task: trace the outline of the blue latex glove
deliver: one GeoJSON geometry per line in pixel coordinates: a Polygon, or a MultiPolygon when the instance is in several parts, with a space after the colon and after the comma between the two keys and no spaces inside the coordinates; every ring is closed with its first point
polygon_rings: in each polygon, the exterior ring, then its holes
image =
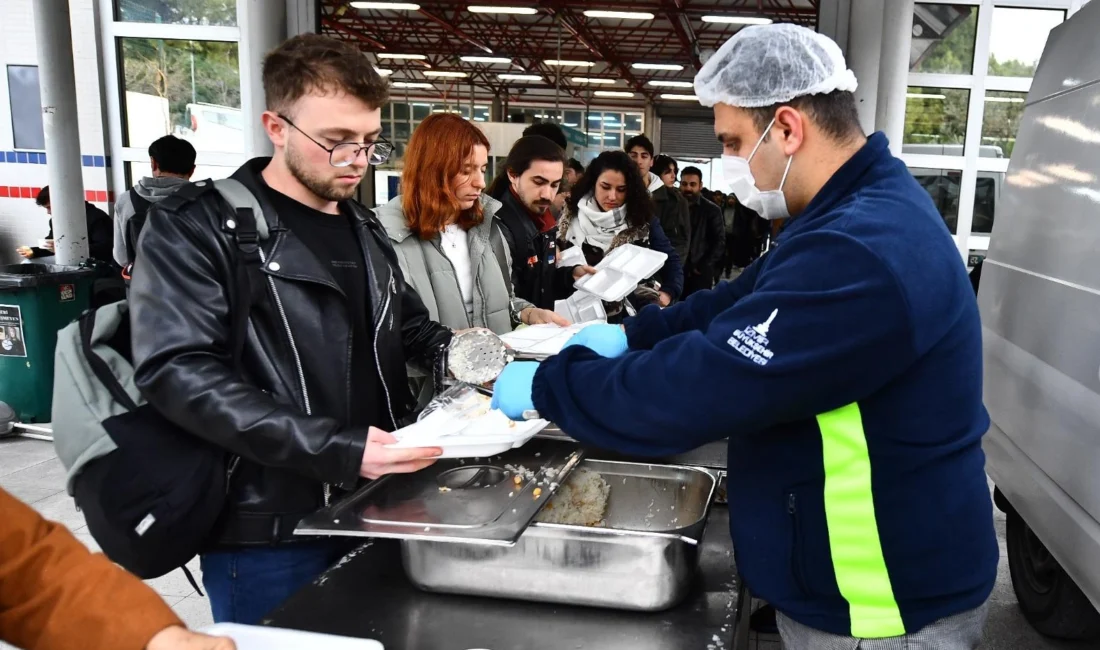
{"type": "Polygon", "coordinates": [[[628,349],[627,336],[621,326],[608,324],[596,324],[585,327],[567,341],[562,349],[577,345],[587,347],[605,358],[615,358],[625,353],[628,349]]]}
{"type": "Polygon", "coordinates": [[[524,412],[535,412],[532,395],[532,387],[535,374],[539,366],[538,362],[512,362],[505,367],[495,382],[493,390],[492,408],[501,410],[506,416],[515,421],[525,421],[524,412]]]}

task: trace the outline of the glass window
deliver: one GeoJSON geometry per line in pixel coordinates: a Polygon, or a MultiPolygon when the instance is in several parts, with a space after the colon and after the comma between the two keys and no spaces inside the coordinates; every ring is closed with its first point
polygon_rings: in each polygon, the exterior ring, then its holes
{"type": "Polygon", "coordinates": [[[583,128],[582,122],[583,120],[583,112],[579,111],[566,111],[564,115],[564,125],[573,128],[583,128]]]}
{"type": "Polygon", "coordinates": [[[949,170],[918,168],[911,168],[910,171],[918,182],[929,194],[952,234],[956,234],[959,209],[959,200],[961,189],[961,170],[949,170]]]}
{"type": "Polygon", "coordinates": [[[977,180],[971,233],[991,234],[995,215],[998,204],[1000,190],[1003,184],[1004,175],[999,172],[979,172],[977,180]]]}
{"type": "Polygon", "coordinates": [[[412,106],[412,118],[414,122],[418,122],[428,117],[433,109],[433,104],[426,104],[414,103],[412,106]]]}
{"type": "Polygon", "coordinates": [[[405,103],[393,104],[393,107],[395,120],[408,121],[409,117],[409,105],[405,103]]]}
{"type": "Polygon", "coordinates": [[[403,121],[394,123],[394,140],[396,141],[407,142],[411,136],[411,127],[407,121],[403,121]]]}
{"type": "Polygon", "coordinates": [[[124,22],[136,22],[197,25],[232,26],[237,25],[236,0],[117,0],[116,9],[118,20],[124,22]]]}
{"type": "Polygon", "coordinates": [[[609,113],[605,112],[603,115],[603,125],[606,130],[618,130],[623,128],[623,117],[621,113],[609,113]]]}
{"type": "Polygon", "coordinates": [[[40,96],[38,66],[8,65],[7,70],[7,78],[15,149],[44,150],[44,130],[42,116],[42,105],[40,96]]]}
{"type": "Polygon", "coordinates": [[[1065,19],[1065,12],[1060,10],[1027,9],[1003,7],[996,7],[993,13],[990,41],[990,55],[987,74],[994,76],[1013,77],[1033,77],[1050,31],[1065,19]]]}
{"type": "Polygon", "coordinates": [[[603,136],[603,147],[606,149],[621,149],[623,145],[622,135],[619,133],[610,133],[603,136]]]}
{"type": "Polygon", "coordinates": [[[1009,158],[1012,154],[1027,95],[1026,93],[988,91],[985,97],[983,113],[982,138],[980,157],[1009,158]]]}
{"type": "Polygon", "coordinates": [[[630,131],[639,132],[643,130],[643,114],[635,114],[629,113],[625,115],[624,129],[630,131]]]}
{"type": "Polygon", "coordinates": [[[143,148],[157,138],[170,134],[189,140],[198,151],[244,152],[244,144],[238,64],[238,47],[237,43],[198,41],[120,38],[124,84],[125,141],[127,146],[143,148]]]}
{"type": "Polygon", "coordinates": [[[917,3],[914,8],[910,62],[910,70],[914,72],[958,74],[973,74],[978,7],[962,5],[917,3]]]}
{"type": "Polygon", "coordinates": [[[381,114],[382,120],[387,121],[391,119],[393,112],[393,106],[390,104],[386,104],[382,109],[381,114]]]}
{"type": "Polygon", "coordinates": [[[904,153],[962,156],[966,132],[969,90],[910,87],[907,92],[903,147],[904,153]]]}

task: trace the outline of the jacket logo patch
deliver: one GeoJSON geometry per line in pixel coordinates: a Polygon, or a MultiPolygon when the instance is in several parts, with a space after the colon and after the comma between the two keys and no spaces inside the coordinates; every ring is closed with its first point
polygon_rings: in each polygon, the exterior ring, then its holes
{"type": "Polygon", "coordinates": [[[765,366],[772,360],[774,354],[769,348],[770,341],[767,336],[771,326],[778,314],[777,308],[765,322],[755,326],[747,327],[734,331],[727,343],[738,352],[758,365],[765,366]]]}
{"type": "Polygon", "coordinates": [[[537,264],[539,260],[538,256],[530,256],[527,261],[527,265],[532,267],[537,264]]]}

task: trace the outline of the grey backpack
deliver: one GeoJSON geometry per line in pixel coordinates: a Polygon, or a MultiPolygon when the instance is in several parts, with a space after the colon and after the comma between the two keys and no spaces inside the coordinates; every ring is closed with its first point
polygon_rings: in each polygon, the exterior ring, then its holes
{"type": "MultiPolygon", "coordinates": [[[[225,451],[178,427],[146,402],[134,383],[128,303],[121,301],[88,311],[58,334],[52,413],[55,449],[67,472],[67,490],[84,514],[91,534],[109,558],[143,579],[157,578],[185,564],[204,548],[222,511],[230,477],[237,461],[225,451]]],[[[268,237],[267,225],[255,196],[236,180],[214,180],[215,187],[234,210],[238,293],[242,304],[234,305],[231,317],[234,346],[234,362],[239,366],[247,331],[254,275],[260,267],[259,242],[268,237]]],[[[192,575],[186,576],[200,593],[192,575]]]]}

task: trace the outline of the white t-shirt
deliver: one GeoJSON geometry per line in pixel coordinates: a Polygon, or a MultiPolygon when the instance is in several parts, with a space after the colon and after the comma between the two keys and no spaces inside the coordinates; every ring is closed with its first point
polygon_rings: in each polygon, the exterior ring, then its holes
{"type": "Polygon", "coordinates": [[[441,235],[441,246],[445,254],[452,264],[458,279],[460,291],[463,298],[468,316],[472,316],[473,310],[473,300],[474,282],[467,232],[457,225],[447,225],[441,235]]]}

